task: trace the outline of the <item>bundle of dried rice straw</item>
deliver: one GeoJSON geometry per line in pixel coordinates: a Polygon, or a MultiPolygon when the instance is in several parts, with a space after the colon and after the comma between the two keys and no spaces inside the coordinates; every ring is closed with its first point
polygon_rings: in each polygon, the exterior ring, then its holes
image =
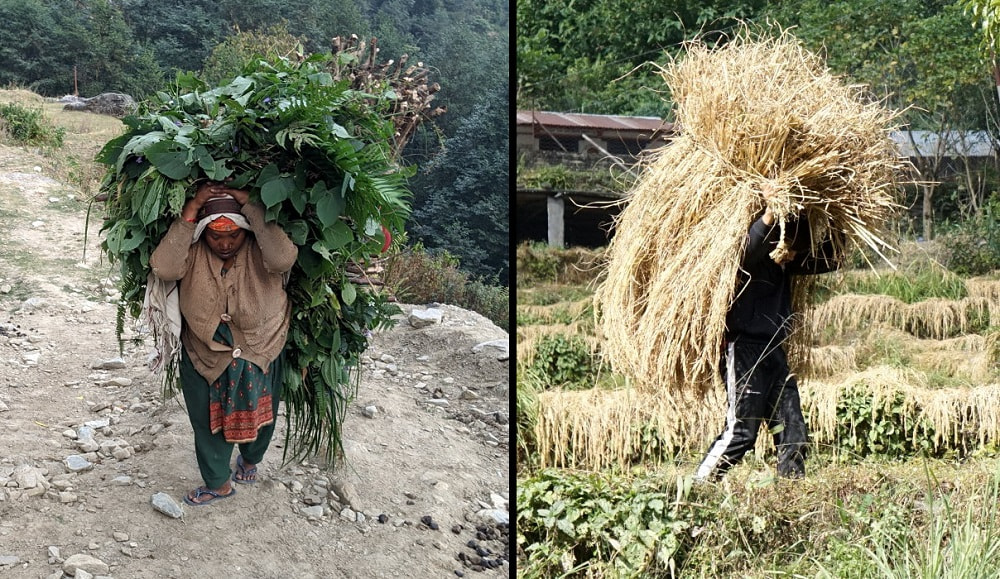
{"type": "Polygon", "coordinates": [[[607,275],[595,293],[596,314],[605,352],[614,370],[631,378],[637,386],[703,395],[715,378],[726,315],[735,294],[739,261],[749,227],[764,210],[761,186],[768,180],[778,189],[770,204],[781,225],[802,212],[807,216],[814,242],[830,236],[840,257],[857,247],[867,246],[885,258],[885,222],[898,207],[894,201],[903,163],[888,133],[897,114],[866,98],[860,87],[845,85],[827,71],[820,58],[807,51],[787,31],[772,37],[743,30],[725,46],[714,50],[699,42],[691,43],[684,57],[661,70],[676,103],[676,120],[682,131],[670,144],[645,162],[639,179],[625,200],[627,205],[617,219],[615,236],[609,247],[607,275]]]}

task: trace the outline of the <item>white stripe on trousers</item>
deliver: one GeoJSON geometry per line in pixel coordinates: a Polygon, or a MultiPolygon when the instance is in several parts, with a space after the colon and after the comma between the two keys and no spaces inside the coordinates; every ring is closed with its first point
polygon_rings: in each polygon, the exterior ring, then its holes
{"type": "Polygon", "coordinates": [[[700,465],[695,475],[695,479],[702,480],[708,479],[716,469],[723,454],[731,444],[737,422],[736,415],[736,382],[735,365],[734,342],[727,344],[726,375],[727,399],[728,405],[726,420],[726,427],[723,433],[712,446],[700,465]]]}

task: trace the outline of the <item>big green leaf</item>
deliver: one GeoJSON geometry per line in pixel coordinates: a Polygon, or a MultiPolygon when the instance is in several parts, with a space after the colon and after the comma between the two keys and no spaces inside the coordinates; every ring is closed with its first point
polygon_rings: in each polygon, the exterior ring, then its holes
{"type": "Polygon", "coordinates": [[[305,221],[300,220],[289,222],[282,227],[288,235],[292,242],[299,246],[304,245],[309,231],[308,225],[305,221]]]}
{"type": "Polygon", "coordinates": [[[354,239],[354,235],[350,227],[342,220],[337,220],[332,226],[324,230],[322,242],[317,242],[320,246],[328,252],[331,252],[340,249],[349,243],[354,239]]]}
{"type": "Polygon", "coordinates": [[[326,194],[319,198],[316,205],[317,216],[324,227],[331,227],[337,222],[343,211],[345,206],[345,200],[338,192],[327,190],[326,194]]]}
{"type": "Polygon", "coordinates": [[[166,177],[176,180],[185,179],[191,175],[191,151],[186,149],[179,150],[168,141],[160,141],[146,149],[146,156],[152,165],[166,177]]]}
{"type": "Polygon", "coordinates": [[[295,189],[294,179],[290,176],[286,176],[282,175],[264,183],[261,188],[261,198],[265,205],[269,208],[278,204],[286,200],[295,189]]]}
{"type": "Polygon", "coordinates": [[[354,284],[349,281],[345,281],[341,291],[341,295],[344,302],[348,306],[353,304],[356,298],[357,292],[354,284]]]}

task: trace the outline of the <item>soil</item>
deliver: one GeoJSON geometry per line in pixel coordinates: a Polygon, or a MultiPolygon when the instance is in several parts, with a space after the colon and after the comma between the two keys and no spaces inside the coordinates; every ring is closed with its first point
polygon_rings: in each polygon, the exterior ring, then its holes
{"type": "Polygon", "coordinates": [[[507,333],[477,314],[444,304],[441,322],[420,329],[411,325],[405,315],[428,305],[405,305],[396,327],[374,335],[344,430],[345,460],[331,467],[314,460],[282,465],[283,415],[256,485],[237,485],[237,495],[200,508],[183,504],[183,494],[202,483],[195,459],[192,434],[181,398],[162,399],[161,378],[145,368],[147,346],[128,343],[120,353],[115,331],[117,287],[114,268],[99,253],[100,205],[93,205],[86,234],[88,204],[77,190],[45,175],[43,158],[23,149],[0,147],[0,442],[0,579],[106,576],[117,578],[252,577],[256,578],[509,576],[506,535],[509,493],[509,360],[506,354],[507,333]],[[155,494],[166,493],[183,511],[174,519],[151,505],[155,494]],[[100,449],[87,449],[87,425],[100,449]],[[91,464],[76,472],[73,454],[91,464]],[[498,340],[504,347],[476,346],[498,340]]]}

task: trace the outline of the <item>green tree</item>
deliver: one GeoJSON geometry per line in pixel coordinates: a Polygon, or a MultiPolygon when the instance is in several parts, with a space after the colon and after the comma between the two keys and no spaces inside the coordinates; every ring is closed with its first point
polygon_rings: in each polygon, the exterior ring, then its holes
{"type": "Polygon", "coordinates": [[[25,87],[46,95],[64,94],[72,92],[73,84],[72,55],[82,49],[83,29],[71,8],[66,2],[45,3],[40,0],[0,0],[0,61],[4,62],[0,70],[0,83],[25,87]]]}
{"type": "Polygon", "coordinates": [[[998,54],[1000,47],[1000,4],[992,0],[959,0],[958,5],[962,7],[963,13],[969,15],[980,39],[980,53],[989,64],[994,76],[996,94],[1000,99],[1000,61],[998,61],[998,54]]]}
{"type": "Polygon", "coordinates": [[[136,44],[120,10],[107,0],[93,0],[87,15],[86,48],[82,54],[82,59],[73,63],[78,64],[79,90],[81,94],[89,96],[108,91],[125,92],[139,98],[162,87],[163,76],[152,52],[136,44]]]}
{"type": "Polygon", "coordinates": [[[1000,4],[992,0],[960,0],[958,4],[967,13],[971,16],[973,25],[979,32],[981,36],[981,45],[984,54],[994,60],[1000,48],[1000,4]]]}
{"type": "MultiPolygon", "coordinates": [[[[993,112],[988,71],[978,54],[976,35],[958,6],[938,0],[855,0],[830,3],[822,0],[780,1],[772,7],[769,16],[784,26],[795,26],[794,33],[811,50],[824,54],[831,71],[846,76],[852,82],[867,85],[875,97],[884,99],[889,107],[905,112],[899,121],[909,129],[929,130],[943,135],[955,130],[983,130],[993,112]]],[[[942,148],[938,153],[915,159],[919,177],[923,236],[933,238],[936,193],[949,167],[943,162],[946,151],[942,148]]],[[[981,190],[968,186],[960,206],[980,206],[981,190]]],[[[965,177],[972,177],[972,167],[964,166],[965,177]]]]}
{"type": "Polygon", "coordinates": [[[163,2],[159,0],[120,0],[122,13],[135,38],[143,39],[144,44],[156,57],[162,70],[172,77],[174,72],[199,70],[213,47],[231,30],[215,0],[179,0],[175,2],[163,2]]]}
{"type": "Polygon", "coordinates": [[[377,37],[384,54],[394,57],[405,54],[418,59],[417,53],[419,49],[415,38],[411,30],[411,9],[413,5],[413,0],[369,0],[365,13],[370,26],[370,36],[377,37]]]}
{"type": "Polygon", "coordinates": [[[470,114],[463,119],[455,135],[445,141],[444,152],[434,159],[414,181],[412,189],[415,193],[413,218],[409,226],[412,235],[430,249],[443,249],[458,257],[463,270],[488,278],[495,276],[501,284],[507,285],[509,277],[509,205],[508,198],[509,176],[509,141],[506,135],[509,129],[509,83],[496,78],[492,85],[485,88],[481,100],[470,114]]]}
{"type": "Polygon", "coordinates": [[[297,50],[302,50],[305,41],[304,37],[292,35],[288,30],[286,22],[272,25],[260,31],[242,31],[237,28],[235,33],[214,47],[202,70],[201,78],[210,85],[220,85],[224,79],[232,78],[241,71],[252,58],[260,58],[271,59],[279,57],[289,57],[297,50]]]}
{"type": "Polygon", "coordinates": [[[944,124],[957,128],[984,128],[988,112],[982,91],[988,87],[988,74],[975,50],[976,38],[960,10],[951,4],[935,0],[857,0],[834,2],[820,0],[786,1],[775,3],[768,15],[783,26],[792,27],[795,35],[807,48],[824,56],[831,70],[869,88],[874,95],[885,100],[890,107],[900,110],[907,109],[905,119],[912,128],[938,130],[944,124]]]}
{"type": "Polygon", "coordinates": [[[761,0],[746,0],[739,2],[720,0],[705,2],[689,0],[654,1],[650,0],[522,0],[517,3],[517,98],[519,107],[593,113],[666,115],[668,107],[664,102],[664,85],[651,62],[660,62],[679,51],[683,42],[699,34],[711,39],[733,28],[739,19],[749,19],[756,15],[765,3],[761,0]]]}
{"type": "Polygon", "coordinates": [[[369,35],[369,27],[362,16],[360,3],[348,0],[220,0],[217,6],[224,20],[230,27],[235,26],[244,31],[265,30],[281,21],[285,23],[289,33],[301,39],[307,53],[329,52],[332,37],[356,34],[363,37],[369,35]]]}

